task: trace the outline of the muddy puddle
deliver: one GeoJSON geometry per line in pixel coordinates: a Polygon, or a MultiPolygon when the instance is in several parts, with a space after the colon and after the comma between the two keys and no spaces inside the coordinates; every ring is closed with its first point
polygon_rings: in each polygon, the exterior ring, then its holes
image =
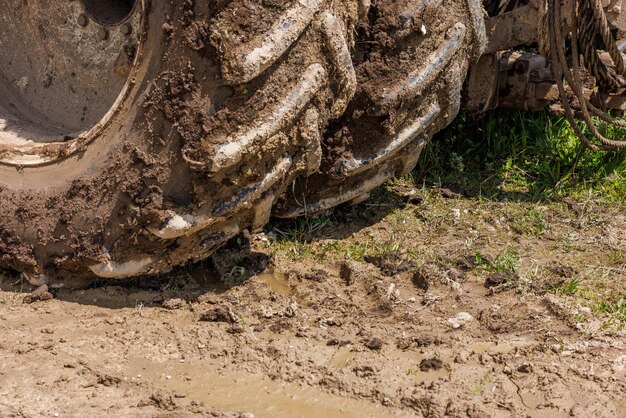
{"type": "Polygon", "coordinates": [[[258,275],[253,279],[265,283],[276,293],[283,296],[292,296],[294,292],[289,282],[288,277],[284,274],[280,272],[274,271],[270,271],[258,275]]]}
{"type": "MultiPolygon", "coordinates": [[[[250,280],[264,283],[268,285],[273,292],[283,296],[293,296],[294,292],[286,274],[273,270],[267,270],[250,278],[246,281],[250,280]]],[[[219,294],[223,294],[233,287],[225,282],[218,279],[214,274],[203,267],[199,266],[190,271],[190,275],[194,280],[203,290],[219,294]]]]}
{"type": "Polygon", "coordinates": [[[490,341],[476,342],[468,346],[474,353],[483,354],[481,353],[498,354],[505,354],[513,352],[517,350],[534,346],[540,344],[539,342],[521,338],[514,339],[505,342],[495,341],[490,341]]]}
{"type": "MultiPolygon", "coordinates": [[[[157,363],[144,359],[138,358],[131,361],[132,366],[130,370],[132,380],[146,381],[159,388],[169,390],[218,409],[251,413],[260,418],[325,417],[372,417],[389,416],[389,410],[378,404],[361,400],[355,400],[329,394],[317,388],[275,381],[253,374],[224,370],[219,373],[201,364],[171,362],[157,363]]],[[[391,415],[395,416],[410,416],[408,415],[391,415]]]]}

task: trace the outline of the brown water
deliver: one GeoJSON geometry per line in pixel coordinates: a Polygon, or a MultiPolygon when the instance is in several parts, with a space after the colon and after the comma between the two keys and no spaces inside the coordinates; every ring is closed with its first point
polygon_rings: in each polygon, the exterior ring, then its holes
{"type": "Polygon", "coordinates": [[[269,285],[272,290],[276,293],[285,296],[292,296],[293,292],[292,288],[286,275],[282,273],[273,271],[260,274],[253,279],[261,281],[269,285]]]}
{"type": "Polygon", "coordinates": [[[344,398],[327,393],[310,386],[304,387],[294,384],[273,381],[258,375],[240,372],[232,373],[227,370],[218,372],[192,362],[182,363],[171,361],[160,363],[153,362],[144,358],[136,358],[129,362],[133,365],[129,371],[132,379],[146,381],[162,389],[171,390],[215,408],[222,410],[253,413],[257,418],[304,417],[375,417],[388,416],[389,410],[378,404],[367,401],[344,398]]]}

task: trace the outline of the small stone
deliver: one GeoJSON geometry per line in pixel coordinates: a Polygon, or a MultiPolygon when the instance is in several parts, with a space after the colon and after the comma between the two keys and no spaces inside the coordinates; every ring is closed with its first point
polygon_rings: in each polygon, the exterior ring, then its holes
{"type": "Polygon", "coordinates": [[[505,272],[503,273],[494,273],[488,276],[485,282],[485,288],[491,288],[501,286],[519,281],[520,277],[516,273],[512,272],[505,272]]]}
{"type": "Polygon", "coordinates": [[[373,367],[368,365],[363,365],[365,366],[359,366],[354,368],[353,371],[358,377],[362,378],[366,378],[374,376],[377,374],[377,370],[373,367]]]}
{"type": "Polygon", "coordinates": [[[238,318],[227,305],[219,305],[211,309],[200,315],[199,321],[204,322],[222,322],[233,323],[238,322],[238,318]]]}
{"type": "Polygon", "coordinates": [[[48,290],[48,286],[45,284],[43,284],[30,294],[26,295],[23,299],[23,303],[27,304],[31,304],[36,302],[52,300],[54,297],[48,290]]]}
{"type": "Polygon", "coordinates": [[[328,281],[330,276],[328,272],[324,270],[320,269],[314,269],[309,273],[308,273],[303,276],[304,280],[312,281],[321,283],[324,282],[328,281]]]}
{"type": "Polygon", "coordinates": [[[78,16],[77,23],[80,25],[78,26],[85,27],[89,23],[89,19],[86,14],[83,13],[78,16]]]}
{"type": "Polygon", "coordinates": [[[186,303],[183,299],[177,298],[173,298],[175,299],[168,299],[163,302],[162,305],[163,308],[171,310],[175,310],[183,308],[186,304],[186,303]]]}
{"type": "Polygon", "coordinates": [[[459,352],[457,356],[455,357],[454,362],[460,364],[464,364],[468,362],[471,354],[469,351],[464,350],[460,352],[459,352]]]}
{"type": "Polygon", "coordinates": [[[453,318],[448,319],[448,324],[454,329],[458,329],[469,323],[473,321],[473,316],[466,312],[461,312],[458,314],[453,318]]]}
{"type": "Polygon", "coordinates": [[[437,269],[433,265],[429,264],[425,264],[413,273],[412,281],[415,287],[425,292],[429,290],[431,283],[435,281],[439,277],[439,273],[437,269]]]}
{"type": "Polygon", "coordinates": [[[470,314],[466,312],[462,312],[458,314],[457,314],[456,318],[459,320],[467,322],[469,322],[473,320],[473,316],[470,314]]]}
{"type": "Polygon", "coordinates": [[[216,305],[220,303],[220,298],[216,296],[213,292],[209,292],[199,296],[197,299],[197,303],[204,304],[216,305]]]}
{"type": "Polygon", "coordinates": [[[127,36],[131,34],[133,30],[132,25],[128,23],[126,23],[120,26],[120,32],[125,36],[127,36]]]}
{"type": "Polygon", "coordinates": [[[408,339],[404,338],[397,341],[397,348],[401,350],[405,350],[409,349],[411,345],[411,341],[408,339]]]}
{"type": "Polygon", "coordinates": [[[614,373],[621,373],[625,371],[626,369],[626,355],[623,355],[616,358],[612,361],[612,369],[614,373]]]}
{"type": "Polygon", "coordinates": [[[394,283],[393,283],[389,285],[389,286],[386,293],[386,298],[389,302],[394,303],[399,301],[400,299],[400,292],[399,290],[394,283]]]}
{"type": "Polygon", "coordinates": [[[551,266],[553,267],[549,267],[549,271],[558,276],[562,278],[569,279],[576,275],[579,271],[575,268],[577,267],[569,266],[551,266]]]}
{"type": "Polygon", "coordinates": [[[350,261],[346,261],[341,264],[340,269],[340,274],[339,272],[341,278],[348,286],[352,285],[355,281],[357,273],[357,269],[355,263],[350,261]]]}
{"type": "Polygon", "coordinates": [[[240,324],[239,323],[235,323],[229,327],[226,331],[227,333],[232,334],[241,334],[245,332],[245,328],[240,324]]]}
{"type": "Polygon", "coordinates": [[[375,337],[367,341],[365,344],[366,347],[371,350],[381,350],[383,346],[383,341],[379,338],[375,337]]]}
{"type": "Polygon", "coordinates": [[[532,371],[532,366],[530,363],[526,362],[525,362],[517,367],[517,371],[521,373],[531,373],[532,371]]]}
{"type": "Polygon", "coordinates": [[[426,359],[422,360],[419,367],[422,372],[436,371],[442,369],[444,364],[441,360],[434,358],[432,359],[426,359]]]}
{"type": "Polygon", "coordinates": [[[109,33],[107,29],[105,28],[101,28],[98,32],[98,37],[103,41],[108,39],[109,37],[109,33]]]}

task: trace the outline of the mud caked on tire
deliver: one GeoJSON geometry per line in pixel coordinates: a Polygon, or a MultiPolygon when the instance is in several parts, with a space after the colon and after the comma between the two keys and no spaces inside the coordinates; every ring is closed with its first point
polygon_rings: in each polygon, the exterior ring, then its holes
{"type": "Polygon", "coordinates": [[[28,2],[9,0],[0,14],[0,264],[54,284],[76,284],[92,278],[120,278],[163,272],[188,261],[204,258],[245,228],[260,229],[274,212],[281,216],[295,216],[321,211],[345,202],[361,199],[385,180],[411,169],[427,139],[457,115],[462,84],[471,60],[479,56],[485,39],[480,0],[332,1],[328,0],[136,1],[104,0],[28,2]]]}

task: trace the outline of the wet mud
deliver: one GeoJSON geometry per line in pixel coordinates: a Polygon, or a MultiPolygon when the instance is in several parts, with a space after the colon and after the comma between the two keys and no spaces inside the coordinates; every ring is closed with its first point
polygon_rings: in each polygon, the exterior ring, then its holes
{"type": "MultiPolygon", "coordinates": [[[[578,215],[560,212],[551,219],[549,237],[525,237],[500,226],[494,232],[485,228],[484,242],[468,254],[466,237],[453,225],[421,230],[397,223],[397,212],[358,226],[351,222],[335,224],[309,243],[285,248],[271,232],[286,229],[284,222],[262,235],[250,234],[249,246],[231,243],[219,260],[231,259],[232,269],[215,270],[215,261],[206,261],[166,275],[126,283],[112,282],[81,290],[50,289],[55,298],[27,304],[23,296],[42,293],[19,278],[3,272],[0,281],[0,407],[3,416],[65,416],[110,414],[132,416],[289,417],[294,416],[423,417],[623,417],[626,374],[626,338],[622,327],[583,307],[589,301],[573,299],[554,289],[556,277],[583,277],[584,284],[607,279],[602,275],[571,276],[588,270],[586,257],[604,260],[603,242],[624,250],[623,215],[609,213],[600,230],[591,224],[582,232],[601,236],[583,252],[571,252],[556,240],[581,232],[575,224],[578,215]],[[523,260],[517,279],[504,275],[504,282],[485,269],[513,239],[523,260]],[[371,240],[384,242],[389,236],[412,243],[364,260],[348,258],[342,249],[371,240]],[[395,264],[406,258],[418,262],[407,270],[389,271],[382,259],[395,264]],[[265,254],[270,260],[265,267],[249,262],[248,254],[265,254]],[[432,259],[426,263],[410,255],[415,251],[432,259]],[[231,274],[246,265],[249,275],[231,274]],[[527,278],[536,271],[547,272],[531,281],[527,278]],[[311,257],[293,252],[308,247],[311,257]],[[339,246],[337,255],[324,251],[339,246]]],[[[422,205],[405,212],[431,210],[422,205]]],[[[456,201],[473,209],[476,203],[456,201]]],[[[366,208],[353,209],[362,216],[366,208]]]]}

